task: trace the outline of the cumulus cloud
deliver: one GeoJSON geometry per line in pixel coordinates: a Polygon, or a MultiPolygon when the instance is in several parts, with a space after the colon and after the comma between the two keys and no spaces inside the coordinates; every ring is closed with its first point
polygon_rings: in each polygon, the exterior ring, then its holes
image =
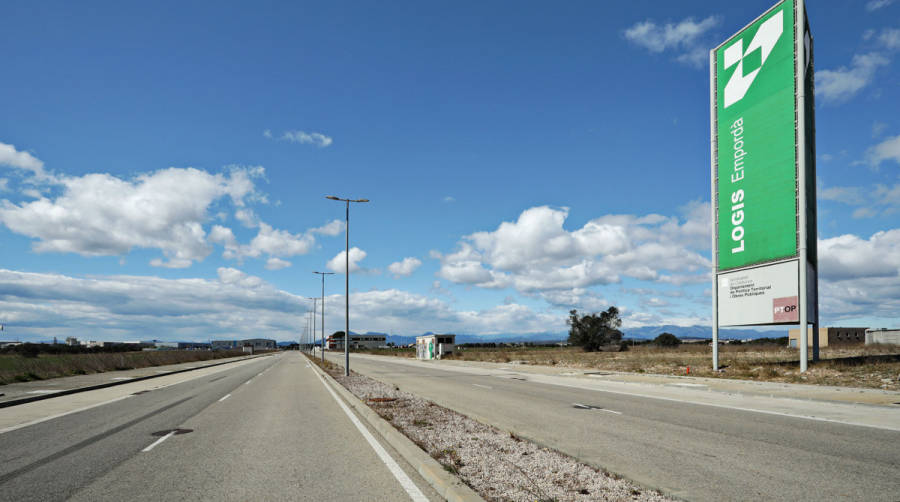
{"type": "Polygon", "coordinates": [[[900,135],[891,137],[868,149],[866,153],[866,160],[871,167],[877,169],[884,161],[893,161],[900,164],[900,135]]]}
{"type": "Polygon", "coordinates": [[[0,178],[0,193],[9,191],[8,184],[8,179],[4,178],[0,178]]]}
{"type": "Polygon", "coordinates": [[[661,53],[668,50],[676,51],[678,54],[675,60],[701,69],[708,61],[708,48],[703,43],[703,35],[720,23],[720,19],[716,16],[710,16],[699,21],[695,21],[691,16],[677,23],[658,24],[652,20],[648,20],[636,23],[623,32],[626,39],[646,49],[652,53],[661,53]]]}
{"type": "Polygon", "coordinates": [[[6,200],[0,202],[0,221],[12,231],[34,238],[33,249],[38,252],[69,252],[89,256],[126,254],[134,248],[160,249],[165,259],[153,259],[153,265],[182,268],[205,258],[211,251],[202,225],[208,218],[208,210],[214,202],[228,196],[234,205],[242,206],[254,190],[251,178],[257,175],[258,169],[234,169],[226,174],[213,174],[193,168],[170,168],[138,176],[132,180],[126,180],[107,174],[94,173],[76,177],[59,177],[55,183],[62,191],[57,197],[49,198],[37,193],[37,200],[15,204],[6,200]]]}
{"type": "Polygon", "coordinates": [[[337,273],[345,273],[347,261],[349,261],[349,269],[351,273],[365,271],[359,264],[367,255],[367,253],[358,247],[351,247],[348,260],[347,257],[346,251],[342,251],[333,258],[327,262],[326,266],[330,270],[337,273]]]}
{"type": "Polygon", "coordinates": [[[388,266],[388,271],[396,277],[408,277],[423,263],[418,258],[412,257],[406,257],[401,261],[393,263],[388,266]]]}
{"type": "Polygon", "coordinates": [[[885,55],[875,52],[854,55],[850,66],[841,67],[835,70],[821,70],[816,72],[816,94],[820,96],[825,100],[837,102],[844,101],[854,96],[862,89],[867,86],[873,81],[877,68],[888,65],[890,61],[885,55]]]}
{"type": "Polygon", "coordinates": [[[345,222],[341,220],[333,220],[322,226],[311,229],[310,232],[323,235],[330,236],[335,236],[340,234],[344,232],[345,226],[345,222]]]}
{"type": "Polygon", "coordinates": [[[820,268],[819,273],[822,278],[829,280],[836,280],[857,279],[879,277],[888,278],[892,277],[897,278],[900,273],[900,228],[887,231],[881,231],[872,235],[869,239],[865,240],[855,235],[847,234],[819,241],[818,246],[820,268]]]}
{"type": "MultiPolygon", "coordinates": [[[[322,148],[330,146],[333,142],[333,138],[318,132],[312,132],[308,133],[304,131],[296,130],[290,130],[282,133],[277,139],[279,141],[287,141],[292,143],[309,144],[322,148]]],[[[275,139],[271,131],[267,129],[263,132],[263,136],[270,139],[275,139]]]]}
{"type": "Polygon", "coordinates": [[[289,267],[291,266],[291,262],[274,257],[268,259],[266,263],[265,268],[269,270],[278,270],[289,267]]]}
{"type": "Polygon", "coordinates": [[[14,168],[29,171],[35,177],[39,179],[44,179],[48,177],[44,171],[44,162],[27,152],[17,150],[14,145],[4,143],[0,142],[0,165],[4,165],[14,168]]]}
{"type": "Polygon", "coordinates": [[[453,253],[438,255],[442,265],[437,275],[452,282],[488,288],[513,288],[524,293],[553,290],[562,290],[616,283],[623,277],[660,282],[702,282],[707,280],[710,262],[697,251],[709,249],[709,208],[708,204],[693,203],[683,208],[686,218],[682,222],[678,218],[659,215],[608,215],[587,222],[582,228],[570,231],[563,227],[569,209],[541,206],[523,210],[516,222],[502,222],[495,231],[473,233],[463,238],[453,253]]]}

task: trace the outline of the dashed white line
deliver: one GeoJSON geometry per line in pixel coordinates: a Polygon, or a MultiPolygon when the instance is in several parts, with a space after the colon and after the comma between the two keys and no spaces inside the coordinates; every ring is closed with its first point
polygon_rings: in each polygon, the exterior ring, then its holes
{"type": "Polygon", "coordinates": [[[478,384],[473,384],[475,383],[471,384],[474,386],[483,388],[488,389],[492,389],[492,387],[484,385],[478,384]]]}
{"type": "Polygon", "coordinates": [[[320,374],[316,372],[316,375],[341,408],[357,428],[407,493],[414,502],[429,502],[425,496],[388,453],[384,449],[381,445],[361,423],[353,413],[326,382],[320,374]]]}
{"type": "Polygon", "coordinates": [[[173,430],[164,436],[161,437],[156,441],[142,450],[144,452],[149,452],[155,447],[160,444],[167,439],[175,434],[176,431],[173,430]]]}
{"type": "Polygon", "coordinates": [[[225,400],[231,396],[231,394],[227,394],[218,400],[220,402],[224,401],[225,400]]]}
{"type": "Polygon", "coordinates": [[[47,394],[60,392],[63,390],[61,389],[44,389],[40,390],[37,390],[25,392],[28,394],[47,394]]]}
{"type": "Polygon", "coordinates": [[[600,411],[621,415],[623,413],[617,411],[591,405],[587,405],[579,403],[573,403],[573,407],[574,406],[578,408],[600,411]]]}
{"type": "Polygon", "coordinates": [[[249,385],[252,381],[252,377],[251,379],[245,382],[245,385],[249,385]]]}

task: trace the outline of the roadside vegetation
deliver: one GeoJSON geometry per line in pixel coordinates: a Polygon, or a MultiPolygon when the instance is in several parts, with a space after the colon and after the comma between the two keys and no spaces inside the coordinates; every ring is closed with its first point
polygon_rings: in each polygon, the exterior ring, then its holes
{"type": "MultiPolygon", "coordinates": [[[[900,346],[884,345],[824,347],[820,351],[821,362],[810,364],[808,373],[800,373],[798,350],[787,347],[787,339],[766,339],[756,343],[729,343],[719,347],[721,371],[715,372],[711,368],[712,349],[708,343],[685,343],[666,345],[673,342],[666,336],[659,345],[650,341],[640,342],[625,341],[628,350],[616,352],[586,352],[580,347],[538,346],[534,345],[484,344],[459,345],[456,352],[447,359],[504,363],[541,365],[589,371],[608,371],[671,375],[687,375],[703,377],[736,379],[900,390],[900,346]]],[[[369,351],[369,353],[415,358],[414,349],[386,349],[369,351]]]]}
{"type": "Polygon", "coordinates": [[[120,370],[124,370],[218,359],[243,355],[242,350],[218,351],[184,350],[136,351],[83,351],[78,352],[64,350],[47,353],[49,347],[65,347],[61,345],[55,346],[47,344],[23,344],[12,350],[4,350],[0,355],[0,385],[11,383],[120,370]],[[24,347],[27,345],[44,345],[44,347],[24,347]]]}

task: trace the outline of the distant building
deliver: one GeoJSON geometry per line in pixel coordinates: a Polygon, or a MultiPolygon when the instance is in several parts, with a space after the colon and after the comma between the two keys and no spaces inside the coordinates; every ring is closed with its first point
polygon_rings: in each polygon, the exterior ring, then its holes
{"type": "MultiPolygon", "coordinates": [[[[385,346],[387,336],[383,335],[366,334],[364,335],[352,334],[350,340],[350,349],[371,349],[385,346]]],[[[326,340],[326,347],[330,350],[344,350],[344,339],[343,334],[330,335],[326,340]]]]}
{"type": "Polygon", "coordinates": [[[276,341],[271,339],[247,339],[243,340],[215,340],[211,341],[211,350],[220,350],[241,349],[246,346],[251,347],[255,350],[271,350],[276,348],[276,341]]]}
{"type": "Polygon", "coordinates": [[[416,336],[416,355],[417,359],[428,360],[439,359],[447,355],[452,354],[455,350],[455,335],[451,334],[435,334],[431,335],[416,336]]]}
{"type": "MultiPolygon", "coordinates": [[[[861,344],[865,343],[865,338],[866,328],[854,327],[823,327],[819,329],[819,347],[861,344]]],[[[799,347],[800,328],[789,330],[789,346],[795,348],[799,347]]],[[[807,347],[812,347],[812,327],[808,327],[807,347]]]]}
{"type": "Polygon", "coordinates": [[[76,346],[81,345],[76,337],[71,337],[71,336],[66,338],[66,345],[71,346],[76,346]]]}
{"type": "Polygon", "coordinates": [[[894,329],[881,328],[877,329],[867,329],[865,332],[865,345],[876,344],[887,344],[900,345],[900,329],[894,329]]]}

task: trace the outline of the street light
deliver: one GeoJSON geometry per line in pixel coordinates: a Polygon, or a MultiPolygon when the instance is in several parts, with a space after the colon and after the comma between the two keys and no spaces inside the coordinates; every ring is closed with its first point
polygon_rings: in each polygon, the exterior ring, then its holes
{"type": "Polygon", "coordinates": [[[345,376],[350,376],[349,363],[349,344],[350,340],[349,317],[349,208],[351,202],[358,203],[365,203],[370,201],[367,199],[345,199],[330,195],[325,198],[337,201],[342,201],[346,203],[345,230],[345,336],[344,340],[345,350],[345,376]]]}
{"type": "Polygon", "coordinates": [[[322,316],[321,321],[321,344],[322,342],[321,350],[321,354],[322,362],[325,363],[324,347],[325,349],[325,329],[324,325],[325,317],[325,275],[334,275],[334,273],[330,273],[314,271],[313,273],[321,275],[322,279],[322,294],[321,299],[322,303],[321,316],[322,316]]]}
{"type": "Polygon", "coordinates": [[[312,323],[312,329],[310,339],[310,353],[312,353],[314,345],[315,337],[315,315],[317,306],[317,302],[318,298],[316,297],[309,297],[307,298],[313,300],[312,323]]]}

